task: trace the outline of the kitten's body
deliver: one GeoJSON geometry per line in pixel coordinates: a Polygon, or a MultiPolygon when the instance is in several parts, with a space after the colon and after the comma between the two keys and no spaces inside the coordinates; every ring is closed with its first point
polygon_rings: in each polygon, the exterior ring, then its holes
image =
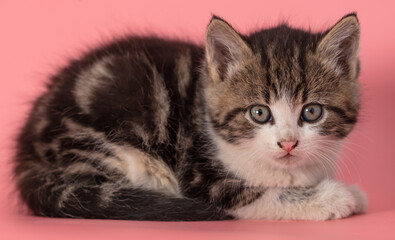
{"type": "MultiPolygon", "coordinates": [[[[364,210],[364,199],[360,192],[328,178],[334,170],[333,166],[320,162],[310,155],[304,157],[313,159],[305,163],[295,157],[273,161],[270,140],[279,143],[282,138],[291,136],[296,138],[300,135],[294,128],[303,128],[299,115],[302,105],[311,101],[325,104],[325,114],[314,141],[317,149],[331,145],[324,158],[335,159],[340,140],[348,134],[356,120],[358,110],[357,59],[353,54],[352,64],[338,56],[342,63],[324,61],[316,54],[317,49],[325,51],[320,45],[328,34],[312,34],[283,26],[254,33],[248,37],[239,35],[222,20],[214,18],[208,28],[206,49],[189,43],[152,38],[130,37],[98,49],[75,61],[53,78],[48,91],[37,102],[19,139],[16,173],[22,197],[36,215],[60,217],[130,219],[149,220],[209,220],[237,218],[298,219],[324,219],[344,217],[364,210]],[[269,104],[275,120],[263,126],[253,123],[246,112],[252,104],[269,104]]],[[[301,142],[293,152],[303,151],[313,144],[301,142]]],[[[301,135],[313,134],[311,128],[301,135]]]]}

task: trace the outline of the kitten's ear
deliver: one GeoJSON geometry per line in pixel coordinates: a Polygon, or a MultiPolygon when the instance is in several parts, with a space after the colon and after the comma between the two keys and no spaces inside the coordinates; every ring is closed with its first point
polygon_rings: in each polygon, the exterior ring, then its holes
{"type": "Polygon", "coordinates": [[[242,64],[245,59],[252,55],[252,51],[248,45],[238,33],[226,22],[218,17],[214,16],[207,27],[206,38],[206,58],[211,77],[215,81],[220,81],[230,77],[234,73],[235,73],[242,64]]]}
{"type": "Polygon", "coordinates": [[[358,69],[358,56],[359,50],[360,28],[358,20],[356,14],[353,13],[345,16],[338,22],[327,32],[319,43],[317,50],[317,52],[325,61],[327,65],[340,74],[350,74],[351,77],[355,77],[357,73],[358,69]],[[350,72],[343,72],[348,71],[350,72]]]}

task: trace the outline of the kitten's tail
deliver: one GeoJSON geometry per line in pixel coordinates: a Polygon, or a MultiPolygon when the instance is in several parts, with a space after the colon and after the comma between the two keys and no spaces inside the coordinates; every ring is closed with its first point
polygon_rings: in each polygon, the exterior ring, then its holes
{"type": "Polygon", "coordinates": [[[125,187],[125,182],[119,183],[107,181],[101,176],[89,176],[89,182],[94,179],[95,183],[81,184],[80,180],[73,183],[69,182],[65,182],[56,176],[52,179],[42,177],[36,176],[30,176],[31,181],[23,181],[23,186],[19,186],[21,193],[23,199],[34,213],[36,215],[54,217],[99,219],[115,219],[138,220],[167,221],[199,221],[232,219],[232,217],[211,205],[193,199],[178,197],[174,197],[156,192],[129,187],[125,187]]]}

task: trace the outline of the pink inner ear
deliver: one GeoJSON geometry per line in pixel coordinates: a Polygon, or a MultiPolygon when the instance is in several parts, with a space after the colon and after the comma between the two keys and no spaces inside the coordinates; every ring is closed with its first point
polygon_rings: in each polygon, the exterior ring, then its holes
{"type": "Polygon", "coordinates": [[[321,51],[322,57],[331,59],[339,64],[347,64],[350,60],[355,60],[358,55],[360,34],[360,30],[358,21],[356,16],[349,16],[342,19],[336,24],[333,27],[323,38],[320,43],[318,47],[319,53],[321,51]]]}

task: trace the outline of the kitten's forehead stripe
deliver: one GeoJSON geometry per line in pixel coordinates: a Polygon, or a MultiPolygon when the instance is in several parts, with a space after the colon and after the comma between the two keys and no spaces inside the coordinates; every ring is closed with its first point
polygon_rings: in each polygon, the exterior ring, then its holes
{"type": "Polygon", "coordinates": [[[301,82],[299,82],[296,86],[292,96],[295,102],[296,102],[298,97],[300,97],[302,91],[303,91],[302,87],[303,89],[303,83],[301,82]]]}
{"type": "Polygon", "coordinates": [[[270,104],[270,99],[271,95],[269,90],[264,90],[263,92],[263,96],[265,100],[266,104],[270,104]]]}

